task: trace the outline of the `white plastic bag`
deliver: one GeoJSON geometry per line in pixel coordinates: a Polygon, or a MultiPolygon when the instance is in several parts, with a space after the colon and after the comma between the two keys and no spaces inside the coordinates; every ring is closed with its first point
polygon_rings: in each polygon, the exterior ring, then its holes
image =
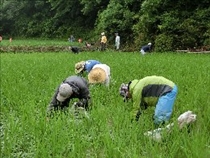
{"type": "MultiPolygon", "coordinates": [[[[163,133],[164,132],[168,133],[167,134],[171,132],[172,130],[173,125],[174,127],[174,123],[172,123],[163,128],[158,128],[152,131],[148,131],[143,134],[146,136],[147,136],[155,141],[160,142],[162,141],[163,133]]],[[[196,117],[198,116],[191,111],[189,110],[183,113],[177,118],[178,124],[179,129],[181,129],[186,125],[188,125],[196,121],[196,117]]]]}
{"type": "Polygon", "coordinates": [[[196,120],[197,115],[195,114],[193,114],[193,112],[189,110],[190,111],[185,112],[179,116],[177,120],[178,120],[178,124],[180,129],[182,129],[185,125],[195,122],[196,120]]]}

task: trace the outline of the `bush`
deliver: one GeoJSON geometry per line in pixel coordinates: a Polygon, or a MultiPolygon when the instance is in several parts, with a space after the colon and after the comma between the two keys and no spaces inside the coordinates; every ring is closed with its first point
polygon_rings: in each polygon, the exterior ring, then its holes
{"type": "MultiPolygon", "coordinates": [[[[205,33],[204,36],[205,40],[204,41],[204,45],[210,47],[210,25],[208,29],[205,33]]],[[[210,50],[210,48],[207,49],[210,50]]]]}
{"type": "Polygon", "coordinates": [[[157,36],[155,40],[155,51],[158,52],[163,52],[172,51],[173,49],[173,37],[169,36],[165,34],[161,34],[157,36]]]}

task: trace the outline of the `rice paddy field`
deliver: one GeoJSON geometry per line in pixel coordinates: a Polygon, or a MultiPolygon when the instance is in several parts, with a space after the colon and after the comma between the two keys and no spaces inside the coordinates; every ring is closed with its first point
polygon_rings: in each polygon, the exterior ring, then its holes
{"type": "Polygon", "coordinates": [[[1,158],[15,158],[19,157],[23,158],[46,158],[50,157],[55,158],[94,158],[98,157],[103,158],[193,158],[210,158],[210,58],[210,54],[165,53],[153,53],[143,56],[138,52],[117,52],[111,51],[100,52],[96,51],[92,52],[83,52],[76,54],[66,51],[67,52],[27,53],[1,53],[1,90],[0,131],[1,149],[0,147],[1,158]],[[139,79],[151,75],[158,75],[163,76],[175,82],[178,87],[178,93],[172,117],[170,121],[176,123],[177,117],[182,113],[188,110],[193,111],[197,116],[196,122],[191,126],[190,131],[187,127],[180,131],[175,125],[171,133],[165,133],[161,142],[157,142],[144,135],[146,131],[154,129],[152,118],[154,108],[150,108],[143,113],[138,122],[131,123],[129,119],[130,109],[133,106],[131,101],[124,103],[119,94],[119,88],[122,82],[126,83],[134,79],[139,79]],[[77,61],[95,59],[107,64],[111,67],[111,83],[109,87],[101,85],[89,86],[92,99],[92,110],[88,112],[89,118],[84,118],[76,119],[71,115],[59,113],[53,118],[46,120],[46,109],[58,85],[67,77],[74,74],[74,66],[77,61]]]}

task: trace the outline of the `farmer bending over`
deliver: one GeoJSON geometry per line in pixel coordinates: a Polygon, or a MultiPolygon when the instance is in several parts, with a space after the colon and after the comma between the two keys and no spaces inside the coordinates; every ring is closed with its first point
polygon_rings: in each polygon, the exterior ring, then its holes
{"type": "Polygon", "coordinates": [[[110,67],[108,65],[104,64],[96,64],[92,69],[88,75],[88,80],[90,84],[94,84],[99,83],[106,84],[104,85],[109,86],[111,76],[110,75],[110,67]]]}
{"type": "Polygon", "coordinates": [[[143,56],[144,54],[145,56],[146,52],[151,51],[151,45],[153,44],[149,43],[146,45],[141,47],[140,51],[143,56]]]}
{"type": "Polygon", "coordinates": [[[124,101],[128,99],[132,98],[133,102],[131,117],[132,121],[134,118],[137,122],[138,121],[143,109],[144,110],[146,109],[150,106],[156,106],[153,118],[155,125],[160,125],[166,121],[170,119],[173,109],[174,102],[176,98],[177,92],[177,86],[171,81],[161,76],[148,76],[144,78],[139,80],[135,79],[136,80],[131,81],[127,84],[121,84],[120,91],[120,95],[124,97],[124,101]]]}
{"type": "Polygon", "coordinates": [[[71,50],[74,54],[78,54],[80,51],[79,47],[73,46],[69,46],[69,50],[71,50]]]}
{"type": "Polygon", "coordinates": [[[70,76],[64,80],[59,86],[56,91],[48,107],[47,112],[51,112],[53,110],[65,109],[65,108],[69,107],[69,103],[71,99],[76,98],[80,99],[79,100],[76,105],[79,107],[82,107],[88,110],[88,102],[90,99],[90,94],[87,81],[83,78],[78,76],[70,76]]]}
{"type": "Polygon", "coordinates": [[[85,61],[82,61],[75,64],[75,73],[79,75],[81,75],[85,72],[89,73],[93,67],[94,66],[97,64],[101,64],[99,61],[95,60],[89,60],[85,61]]]}

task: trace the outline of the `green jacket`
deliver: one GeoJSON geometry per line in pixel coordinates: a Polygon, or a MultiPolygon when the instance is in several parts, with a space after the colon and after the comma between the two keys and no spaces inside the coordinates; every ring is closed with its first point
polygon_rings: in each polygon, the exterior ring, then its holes
{"type": "Polygon", "coordinates": [[[133,80],[129,86],[129,91],[132,97],[133,103],[133,105],[131,113],[131,118],[132,120],[135,116],[136,118],[137,113],[142,110],[149,106],[155,106],[157,103],[159,97],[163,95],[164,95],[172,90],[175,84],[171,81],[161,76],[148,76],[140,80],[136,80],[138,79],[133,80]]]}

